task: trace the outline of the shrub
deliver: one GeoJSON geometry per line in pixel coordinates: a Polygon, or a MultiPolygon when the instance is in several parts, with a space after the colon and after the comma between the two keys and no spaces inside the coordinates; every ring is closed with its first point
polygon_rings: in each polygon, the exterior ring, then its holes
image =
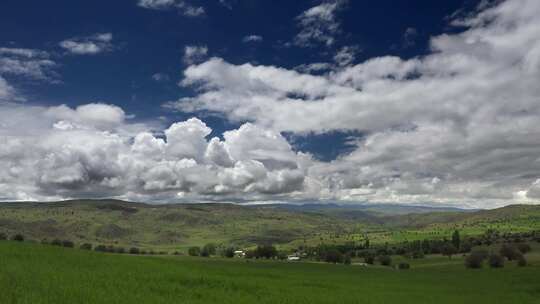
{"type": "Polygon", "coordinates": [[[17,241],[21,242],[24,241],[25,238],[24,237],[22,234],[17,234],[13,236],[12,239],[13,241],[17,241]]]}
{"type": "Polygon", "coordinates": [[[517,245],[517,249],[523,254],[525,254],[531,251],[531,246],[529,244],[523,243],[521,243],[517,245]]]}
{"type": "Polygon", "coordinates": [[[103,245],[97,245],[94,249],[95,251],[100,252],[107,252],[108,250],[107,251],[107,246],[103,245]]]}
{"type": "Polygon", "coordinates": [[[203,248],[200,253],[200,256],[203,257],[209,257],[210,255],[208,251],[204,250],[204,248],[203,248]]]}
{"type": "Polygon", "coordinates": [[[464,253],[468,253],[471,252],[472,248],[472,246],[471,242],[462,242],[460,247],[460,251],[464,253]]]}
{"type": "Polygon", "coordinates": [[[350,254],[346,254],[343,259],[343,263],[346,265],[351,265],[352,259],[351,261],[351,256],[350,254]]]}
{"type": "MultiPolygon", "coordinates": [[[[256,256],[255,250],[247,250],[245,253],[245,258],[250,259],[255,258],[256,256]]],[[[234,255],[234,250],[233,252],[233,257],[234,255]]]]}
{"type": "Polygon", "coordinates": [[[62,245],[63,247],[72,248],[74,247],[74,243],[73,242],[68,240],[64,240],[63,242],[62,240],[62,245]]]}
{"type": "Polygon", "coordinates": [[[55,240],[52,240],[50,244],[54,246],[62,246],[62,241],[58,239],[53,239],[55,240]]]}
{"type": "Polygon", "coordinates": [[[421,250],[416,250],[418,251],[414,251],[411,256],[414,259],[421,259],[425,257],[424,252],[421,250]]]}
{"type": "Polygon", "coordinates": [[[188,254],[191,256],[199,256],[201,252],[201,251],[200,247],[194,246],[195,247],[190,247],[188,250],[188,254]]]}
{"type": "Polygon", "coordinates": [[[465,264],[467,268],[482,268],[483,262],[487,257],[487,252],[483,250],[478,250],[470,253],[465,259],[465,264]]]}
{"type": "Polygon", "coordinates": [[[92,250],[92,244],[88,243],[83,243],[85,244],[80,245],[80,249],[85,250],[92,250]]]}
{"type": "Polygon", "coordinates": [[[233,258],[235,254],[235,249],[233,247],[229,247],[227,248],[222,252],[222,256],[229,258],[233,258]]]}
{"type": "Polygon", "coordinates": [[[129,254],[140,254],[140,252],[139,248],[135,247],[133,247],[129,249],[129,254]]]}
{"type": "Polygon", "coordinates": [[[527,262],[524,256],[523,255],[519,255],[516,259],[517,260],[517,264],[519,267],[523,267],[527,266],[527,262]]]}
{"type": "Polygon", "coordinates": [[[489,263],[490,267],[495,268],[500,268],[504,267],[504,258],[498,254],[494,253],[492,253],[489,257],[489,263]]]}
{"type": "Polygon", "coordinates": [[[201,252],[201,256],[205,256],[206,257],[211,256],[216,254],[216,245],[212,243],[208,243],[210,244],[207,244],[203,247],[201,252]]]}
{"type": "Polygon", "coordinates": [[[410,269],[410,265],[407,263],[403,262],[398,264],[398,269],[410,269]]]}
{"type": "Polygon", "coordinates": [[[392,261],[391,257],[387,255],[383,255],[382,257],[381,255],[378,259],[381,265],[386,266],[390,266],[392,262],[392,261]]]}
{"type": "Polygon", "coordinates": [[[125,248],[121,247],[116,247],[118,248],[115,248],[114,252],[121,254],[125,253],[125,248]]]}
{"type": "Polygon", "coordinates": [[[517,258],[520,253],[519,252],[515,246],[508,244],[503,244],[501,248],[500,249],[500,254],[504,257],[505,257],[510,261],[511,261],[517,258]]]}
{"type": "Polygon", "coordinates": [[[454,245],[450,243],[447,243],[442,246],[441,251],[442,255],[447,256],[451,259],[452,255],[456,254],[458,251],[458,250],[454,245]]]}
{"type": "Polygon", "coordinates": [[[7,240],[8,238],[6,234],[4,233],[0,233],[0,240],[7,240]]]}
{"type": "Polygon", "coordinates": [[[459,250],[461,242],[460,235],[458,230],[455,230],[453,234],[452,235],[452,241],[451,239],[452,244],[456,250],[456,251],[459,250]]]}
{"type": "Polygon", "coordinates": [[[343,257],[342,253],[335,249],[331,249],[326,252],[324,260],[329,263],[334,263],[334,264],[343,262],[343,257]]]}
{"type": "Polygon", "coordinates": [[[271,259],[277,256],[277,250],[274,246],[270,245],[265,245],[261,246],[257,246],[257,247],[255,251],[255,257],[258,258],[262,258],[271,259]]]}
{"type": "Polygon", "coordinates": [[[364,262],[367,264],[373,265],[375,261],[375,259],[372,255],[368,255],[364,257],[364,262]]]}

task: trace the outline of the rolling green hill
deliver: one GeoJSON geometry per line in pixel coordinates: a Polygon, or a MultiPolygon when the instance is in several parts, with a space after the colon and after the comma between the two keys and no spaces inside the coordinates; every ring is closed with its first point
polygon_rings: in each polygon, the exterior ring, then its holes
{"type": "Polygon", "coordinates": [[[152,205],[114,200],[78,200],[48,203],[0,203],[0,231],[9,235],[20,233],[35,241],[58,239],[68,239],[78,244],[84,243],[133,246],[163,250],[184,250],[188,247],[212,242],[217,244],[247,247],[262,243],[271,243],[286,247],[297,246],[303,244],[334,243],[360,241],[368,236],[373,243],[392,242],[429,238],[448,237],[455,228],[470,235],[483,233],[489,229],[512,232],[540,230],[540,206],[510,206],[498,209],[467,212],[451,210],[447,211],[427,212],[423,208],[420,213],[405,214],[402,208],[397,215],[377,211],[343,207],[335,208],[330,207],[286,208],[282,206],[244,206],[228,204],[202,204],[152,205]]]}

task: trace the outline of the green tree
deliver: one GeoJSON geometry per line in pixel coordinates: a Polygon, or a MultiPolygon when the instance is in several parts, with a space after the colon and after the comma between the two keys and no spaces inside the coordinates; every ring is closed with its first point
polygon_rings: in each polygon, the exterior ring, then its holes
{"type": "Polygon", "coordinates": [[[204,257],[208,257],[216,254],[216,245],[212,243],[208,243],[210,244],[206,244],[202,249],[200,253],[200,255],[204,257]]]}
{"type": "Polygon", "coordinates": [[[324,260],[329,263],[334,263],[334,264],[343,262],[343,254],[339,251],[336,249],[331,249],[326,252],[324,260]]]}
{"type": "Polygon", "coordinates": [[[200,247],[194,246],[195,247],[190,247],[188,250],[188,254],[191,256],[200,256],[201,252],[201,251],[200,247]]]}
{"type": "Polygon", "coordinates": [[[382,255],[384,256],[380,256],[378,259],[381,265],[386,266],[390,266],[392,264],[392,260],[390,256],[386,255],[382,255]]]}
{"type": "Polygon", "coordinates": [[[500,249],[500,251],[499,251],[502,256],[507,258],[510,262],[511,261],[518,258],[518,257],[521,253],[519,252],[515,246],[508,244],[503,244],[500,249]]]}
{"type": "Polygon", "coordinates": [[[517,263],[517,264],[519,267],[523,267],[527,266],[527,262],[524,256],[525,255],[520,254],[516,257],[517,263]]]}
{"type": "Polygon", "coordinates": [[[347,253],[348,254],[345,254],[343,261],[344,264],[347,265],[351,265],[352,262],[351,255],[347,253]]]}
{"type": "Polygon", "coordinates": [[[482,268],[483,261],[487,258],[488,254],[485,250],[479,250],[471,252],[466,258],[465,261],[465,266],[468,268],[482,268]]]}
{"type": "Polygon", "coordinates": [[[14,241],[20,241],[20,242],[24,241],[25,238],[24,237],[22,234],[17,234],[13,236],[12,239],[14,241]]]}
{"type": "Polygon", "coordinates": [[[74,243],[72,241],[68,240],[63,240],[62,242],[62,246],[65,247],[72,248],[74,247],[74,243]]]}
{"type": "Polygon", "coordinates": [[[92,244],[88,243],[83,243],[85,244],[80,245],[80,249],[85,250],[92,250],[92,244]]]}
{"type": "Polygon", "coordinates": [[[458,251],[456,247],[452,244],[451,243],[447,243],[442,246],[441,251],[442,255],[447,256],[451,259],[452,255],[456,254],[458,251]]]}
{"type": "Polygon", "coordinates": [[[231,247],[230,247],[226,248],[226,249],[222,251],[222,256],[229,258],[233,258],[235,254],[235,248],[231,247]]]}
{"type": "Polygon", "coordinates": [[[213,243],[209,243],[205,245],[204,248],[208,251],[210,255],[215,255],[216,253],[217,246],[213,243]]]}
{"type": "Polygon", "coordinates": [[[504,258],[498,254],[494,253],[492,253],[489,257],[489,259],[488,259],[490,267],[495,268],[500,268],[504,267],[504,258]]]}
{"type": "Polygon", "coordinates": [[[452,241],[451,241],[454,247],[458,250],[460,249],[461,242],[460,235],[458,230],[455,230],[453,234],[452,235],[452,241]]]}
{"type": "Polygon", "coordinates": [[[258,246],[255,251],[255,257],[258,258],[262,258],[271,259],[277,256],[277,250],[274,246],[270,245],[261,245],[263,246],[258,246]]]}
{"type": "Polygon", "coordinates": [[[519,243],[521,244],[517,244],[517,249],[523,254],[525,254],[531,251],[531,246],[529,244],[523,243],[519,243]]]}

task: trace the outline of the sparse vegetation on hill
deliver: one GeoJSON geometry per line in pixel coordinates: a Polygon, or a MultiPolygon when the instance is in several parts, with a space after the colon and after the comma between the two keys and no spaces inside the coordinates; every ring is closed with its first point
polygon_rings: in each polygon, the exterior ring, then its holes
{"type": "Polygon", "coordinates": [[[380,208],[358,209],[353,206],[349,213],[345,207],[332,206],[317,208],[313,206],[288,208],[273,206],[248,207],[228,204],[164,205],[158,206],[110,200],[96,201],[80,200],[76,201],[49,203],[0,203],[0,233],[11,236],[20,233],[30,240],[50,242],[50,240],[69,240],[76,244],[88,243],[95,247],[99,245],[128,248],[134,247],[149,251],[179,251],[187,253],[188,248],[195,246],[202,248],[205,244],[212,243],[217,247],[254,248],[258,245],[272,244],[285,249],[293,249],[305,246],[360,244],[370,243],[376,245],[406,243],[417,250],[405,250],[412,256],[418,258],[427,253],[441,253],[436,240],[452,239],[452,245],[462,251],[482,243],[489,244],[492,240],[484,236],[489,230],[497,234],[492,239],[504,237],[510,232],[528,232],[540,229],[540,206],[512,206],[488,211],[462,212],[452,209],[443,211],[429,212],[429,208],[420,209],[411,207],[411,211],[422,210],[416,214],[405,214],[405,207],[391,207],[394,216],[380,208]],[[457,230],[461,231],[459,236],[451,236],[457,230]],[[416,243],[429,239],[429,243],[416,243]],[[428,251],[423,245],[430,247],[428,251]]]}

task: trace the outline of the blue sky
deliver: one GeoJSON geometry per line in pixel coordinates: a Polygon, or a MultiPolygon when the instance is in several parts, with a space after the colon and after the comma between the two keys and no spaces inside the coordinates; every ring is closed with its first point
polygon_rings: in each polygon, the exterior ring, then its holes
{"type": "Polygon", "coordinates": [[[540,9],[533,0],[483,1],[252,1],[230,0],[212,1],[180,0],[60,1],[53,2],[6,0],[0,6],[0,117],[3,121],[0,132],[5,147],[27,146],[29,154],[22,156],[7,148],[1,154],[0,163],[7,173],[0,175],[0,190],[5,189],[3,200],[56,199],[83,197],[108,197],[161,202],[206,201],[341,201],[347,203],[381,202],[473,206],[496,206],[512,203],[537,203],[540,196],[540,166],[536,158],[538,135],[532,128],[537,117],[537,88],[528,82],[535,79],[538,66],[537,39],[532,29],[538,20],[533,13],[540,9]],[[33,175],[19,173],[30,163],[40,169],[33,175]]]}
{"type": "MultiPolygon", "coordinates": [[[[408,58],[426,53],[429,37],[443,32],[448,26],[447,17],[461,9],[474,9],[476,1],[445,1],[441,3],[426,1],[354,1],[348,2],[335,14],[342,32],[335,35],[336,42],[330,48],[320,43],[308,47],[288,46],[299,32],[297,16],[319,3],[311,1],[230,1],[223,4],[218,1],[191,1],[190,5],[204,8],[205,14],[192,17],[184,16],[180,10],[171,7],[157,10],[140,7],[135,0],[78,2],[58,0],[53,4],[38,1],[31,3],[32,9],[28,9],[29,1],[4,1],[0,15],[1,41],[3,47],[38,49],[51,53],[58,66],[55,70],[58,74],[54,79],[62,83],[54,84],[19,78],[13,82],[24,94],[33,97],[28,101],[48,105],[66,104],[74,106],[97,101],[119,105],[127,112],[143,120],[163,116],[170,122],[181,120],[192,115],[164,110],[160,105],[167,101],[192,94],[191,90],[177,85],[186,65],[182,60],[185,46],[202,45],[208,47],[208,56],[217,56],[237,65],[248,62],[264,65],[274,65],[290,69],[303,64],[332,61],[333,56],[344,46],[358,47],[354,62],[360,62],[375,56],[392,55],[408,58]],[[111,33],[113,37],[111,49],[92,55],[71,55],[58,45],[60,41],[80,37],[88,37],[97,33],[111,33]],[[263,41],[243,42],[244,38],[251,35],[261,36],[263,41]],[[164,80],[156,81],[151,77],[156,74],[163,75],[164,80]],[[408,37],[407,30],[416,31],[408,37]]],[[[217,118],[206,122],[218,133],[236,127],[237,123],[230,125],[217,118]]],[[[313,153],[321,153],[324,160],[335,156],[336,152],[327,152],[314,146],[313,153]]]]}

